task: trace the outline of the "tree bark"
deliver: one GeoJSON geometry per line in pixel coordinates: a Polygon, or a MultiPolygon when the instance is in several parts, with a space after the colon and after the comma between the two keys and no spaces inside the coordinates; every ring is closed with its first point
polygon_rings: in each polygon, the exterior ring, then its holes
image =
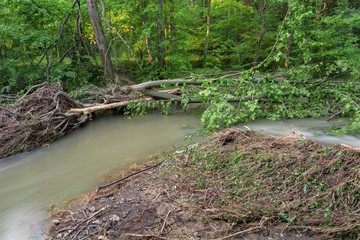
{"type": "Polygon", "coordinates": [[[265,0],[260,0],[259,3],[259,7],[260,23],[259,34],[259,38],[257,42],[257,46],[255,56],[254,62],[254,66],[256,66],[258,64],[259,56],[261,49],[261,44],[265,34],[265,21],[266,5],[265,0]]]}
{"type": "Polygon", "coordinates": [[[107,52],[106,42],[104,34],[101,28],[96,0],[86,0],[87,6],[88,9],[91,22],[94,33],[94,35],[100,55],[101,59],[104,69],[106,75],[111,81],[114,84],[115,80],[114,74],[112,70],[112,63],[110,58],[107,52]]]}
{"type": "Polygon", "coordinates": [[[136,103],[144,101],[151,101],[154,99],[150,98],[146,98],[142,99],[139,99],[127,101],[117,102],[116,103],[104,104],[93,106],[85,108],[73,108],[68,111],[69,114],[87,114],[98,111],[103,110],[105,110],[120,107],[124,107],[130,104],[131,103],[136,103]]]}
{"type": "Polygon", "coordinates": [[[204,57],[203,66],[205,67],[207,60],[208,48],[210,37],[210,31],[211,15],[210,17],[211,11],[211,0],[208,0],[207,3],[207,7],[206,24],[206,35],[205,40],[204,53],[204,57]]]}
{"type": "MultiPolygon", "coordinates": [[[[152,49],[151,38],[150,40],[149,36],[146,36],[145,39],[146,49],[148,56],[149,62],[152,63],[154,58],[153,56],[152,49]]],[[[142,3],[142,6],[144,10],[144,12],[142,16],[142,21],[143,27],[145,30],[148,20],[147,13],[145,11],[147,3],[148,2],[144,0],[142,3]]]]}
{"type": "Polygon", "coordinates": [[[164,84],[174,85],[177,84],[199,85],[200,85],[205,81],[192,81],[187,79],[181,78],[177,78],[179,79],[169,79],[153,81],[146,82],[134,85],[129,86],[130,89],[135,90],[143,90],[151,88],[160,86],[164,84]]]}
{"type": "Polygon", "coordinates": [[[157,56],[158,60],[158,64],[160,68],[164,67],[164,55],[165,49],[162,45],[162,43],[164,39],[164,35],[163,22],[164,22],[163,17],[163,0],[158,0],[158,14],[157,21],[158,39],[158,51],[157,56]]]}

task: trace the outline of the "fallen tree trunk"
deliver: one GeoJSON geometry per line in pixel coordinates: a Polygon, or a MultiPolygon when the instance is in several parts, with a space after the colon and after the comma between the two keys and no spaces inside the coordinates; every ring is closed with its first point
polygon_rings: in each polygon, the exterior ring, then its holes
{"type": "MultiPolygon", "coordinates": [[[[148,90],[148,91],[145,92],[145,95],[149,96],[157,100],[168,100],[178,102],[182,102],[183,99],[182,96],[171,94],[170,93],[153,91],[148,90]]],[[[236,102],[243,101],[254,100],[264,98],[268,97],[267,96],[266,94],[258,94],[260,95],[249,96],[243,99],[239,98],[229,99],[228,102],[236,102]]],[[[205,101],[199,100],[201,99],[191,98],[191,97],[188,99],[188,103],[202,103],[205,101]]]]}
{"type": "MultiPolygon", "coordinates": [[[[227,75],[214,78],[210,78],[202,80],[198,80],[194,81],[188,78],[184,78],[168,79],[152,81],[145,82],[138,84],[127,86],[132,90],[144,90],[149,89],[154,87],[158,87],[164,84],[171,85],[181,84],[196,85],[201,85],[205,82],[210,82],[220,80],[225,78],[223,77],[231,77],[232,75],[230,74],[231,75],[227,75]]],[[[262,77],[257,77],[253,76],[255,77],[251,77],[252,81],[258,82],[263,80],[266,78],[262,77]]],[[[275,79],[275,80],[280,81],[284,80],[283,75],[278,75],[275,79]]],[[[235,76],[239,75],[237,74],[238,75],[234,75],[235,76]]],[[[231,80],[233,79],[228,79],[231,80]]]]}
{"type": "MultiPolygon", "coordinates": [[[[165,100],[176,102],[183,102],[183,96],[172,94],[178,92],[177,90],[174,92],[170,91],[159,91],[147,90],[154,87],[158,87],[164,84],[174,85],[179,84],[200,85],[207,81],[215,81],[221,78],[216,78],[208,79],[201,81],[193,81],[189,79],[183,78],[179,78],[177,79],[169,79],[154,81],[145,82],[140,84],[133,85],[127,86],[125,90],[129,89],[136,92],[142,90],[144,95],[148,96],[147,98],[131,100],[122,101],[108,104],[102,104],[88,107],[80,108],[73,108],[68,111],[68,115],[79,114],[88,114],[93,112],[115,108],[120,107],[125,107],[131,103],[136,103],[144,101],[165,100]]],[[[264,98],[268,96],[265,94],[260,94],[258,95],[250,96],[243,98],[239,98],[229,99],[228,102],[235,102],[253,100],[264,98]]],[[[204,103],[204,101],[200,99],[190,97],[185,101],[188,103],[204,103]]],[[[210,98],[207,102],[211,102],[210,98]]]]}
{"type": "MultiPolygon", "coordinates": [[[[164,92],[151,91],[147,91],[144,95],[151,96],[146,98],[119,102],[107,104],[103,104],[84,108],[73,108],[68,111],[69,116],[70,115],[75,114],[87,114],[98,111],[102,110],[106,110],[119,107],[125,107],[129,105],[131,103],[135,103],[151,101],[158,100],[166,100],[176,102],[182,102],[183,98],[180,96],[164,92]]],[[[268,95],[264,94],[258,94],[260,95],[249,96],[243,99],[239,98],[229,99],[228,102],[234,102],[254,100],[264,98],[268,95]]],[[[202,100],[194,98],[189,98],[187,102],[188,103],[205,103],[202,100]]]]}
{"type": "Polygon", "coordinates": [[[83,114],[87,114],[101,110],[106,110],[118,107],[124,107],[130,104],[131,103],[136,103],[144,101],[151,101],[154,99],[150,98],[145,98],[143,99],[139,99],[127,101],[118,102],[114,103],[97,105],[95,106],[83,108],[73,108],[68,111],[68,113],[73,114],[79,114],[79,113],[83,114]]]}
{"type": "Polygon", "coordinates": [[[179,78],[177,79],[169,79],[154,81],[150,81],[134,85],[129,86],[130,89],[135,90],[143,90],[151,88],[160,86],[163,84],[175,85],[176,84],[185,84],[196,85],[200,85],[205,81],[192,81],[189,79],[183,78],[179,78]]]}

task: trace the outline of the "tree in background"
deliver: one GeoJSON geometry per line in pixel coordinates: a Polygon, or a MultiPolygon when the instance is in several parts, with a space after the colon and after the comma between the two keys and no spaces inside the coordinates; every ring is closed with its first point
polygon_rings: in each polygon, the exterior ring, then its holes
{"type": "Polygon", "coordinates": [[[212,104],[203,119],[216,119],[214,126],[227,125],[260,117],[279,118],[308,117],[332,114],[353,117],[360,123],[358,86],[360,73],[359,30],[359,2],[354,0],[317,0],[311,1],[291,0],[193,0],[185,1],[163,0],[100,0],[100,13],[95,11],[96,0],[87,0],[90,12],[80,0],[74,0],[72,5],[66,1],[5,0],[0,3],[3,10],[0,14],[0,74],[0,92],[15,92],[42,81],[62,81],[65,89],[69,91],[92,84],[102,86],[112,81],[130,82],[128,77],[136,82],[191,75],[189,73],[218,73],[224,71],[242,72],[242,77],[221,83],[216,82],[203,87],[199,97],[212,104]],[[267,102],[257,99],[239,104],[237,108],[225,101],[232,98],[247,99],[258,95],[267,96],[267,102]],[[269,74],[264,81],[248,82],[255,75],[269,74]],[[226,124],[217,124],[226,118],[226,124]],[[275,75],[283,75],[280,81],[275,75]]]}
{"type": "Polygon", "coordinates": [[[106,41],[105,37],[102,30],[100,22],[98,9],[97,5],[96,0],[86,0],[87,7],[89,12],[90,19],[92,26],[93,31],[97,46],[98,46],[99,52],[104,70],[107,76],[113,84],[115,82],[115,78],[114,76],[112,62],[108,52],[106,41]]]}

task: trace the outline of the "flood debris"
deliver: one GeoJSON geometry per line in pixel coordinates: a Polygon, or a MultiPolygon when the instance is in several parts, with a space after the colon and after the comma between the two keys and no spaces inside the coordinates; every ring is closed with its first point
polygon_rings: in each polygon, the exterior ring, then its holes
{"type": "Polygon", "coordinates": [[[46,82],[29,88],[28,92],[11,104],[4,104],[0,105],[0,159],[20,152],[26,152],[46,145],[58,138],[77,129],[86,122],[91,119],[91,113],[82,111],[80,112],[70,112],[74,109],[86,109],[89,107],[98,107],[100,101],[100,105],[108,105],[124,101],[128,104],[133,99],[140,98],[128,92],[124,92],[124,90],[111,87],[101,90],[88,91],[83,100],[88,103],[91,99],[91,104],[84,104],[74,100],[62,90],[61,83],[53,84],[46,82]]]}
{"type": "Polygon", "coordinates": [[[40,147],[51,142],[55,139],[77,128],[86,121],[85,117],[77,115],[67,115],[66,113],[69,109],[82,106],[83,105],[75,101],[62,91],[60,84],[54,84],[44,83],[34,87],[35,89],[32,93],[28,93],[19,99],[12,105],[4,105],[0,106],[0,158],[6,157],[19,152],[29,151],[35,148],[40,147]]]}
{"type": "MultiPolygon", "coordinates": [[[[206,142],[190,148],[184,148],[161,158],[157,162],[164,161],[158,168],[154,168],[103,189],[99,192],[91,192],[79,198],[80,206],[79,211],[59,210],[52,219],[61,219],[60,225],[50,224],[48,229],[49,239],[243,239],[337,239],[358,239],[360,230],[360,149],[342,145],[327,147],[320,145],[314,141],[294,136],[280,137],[269,136],[254,132],[232,128],[222,131],[206,142]],[[95,211],[90,211],[90,207],[94,207],[95,211]]],[[[109,180],[110,182],[154,165],[156,160],[141,166],[136,165],[109,180]]]]}

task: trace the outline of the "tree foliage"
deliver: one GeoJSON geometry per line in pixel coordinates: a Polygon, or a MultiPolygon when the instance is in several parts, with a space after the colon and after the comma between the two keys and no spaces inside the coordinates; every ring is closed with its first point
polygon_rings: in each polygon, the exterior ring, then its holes
{"type": "MultiPolygon", "coordinates": [[[[187,76],[193,73],[216,73],[224,71],[244,72],[238,78],[224,78],[207,84],[193,91],[209,106],[202,117],[210,129],[226,126],[242,121],[263,117],[275,119],[282,118],[329,116],[345,116],[353,118],[354,122],[347,130],[358,131],[360,123],[359,100],[360,53],[359,48],[360,25],[359,2],[352,0],[315,0],[311,1],[291,0],[193,0],[185,1],[163,0],[98,0],[99,16],[108,47],[107,52],[111,58],[117,81],[125,76],[136,82],[145,80],[187,76]],[[228,103],[232,99],[240,99],[239,104],[228,103]],[[281,79],[273,76],[279,73],[285,73],[281,79]],[[262,76],[259,82],[255,76],[262,76]]],[[[103,85],[108,82],[101,66],[101,59],[96,50],[96,44],[85,2],[81,0],[68,1],[4,0],[0,3],[2,10],[0,14],[0,94],[17,92],[42,81],[62,81],[65,89],[70,91],[89,84],[103,85]]]]}

